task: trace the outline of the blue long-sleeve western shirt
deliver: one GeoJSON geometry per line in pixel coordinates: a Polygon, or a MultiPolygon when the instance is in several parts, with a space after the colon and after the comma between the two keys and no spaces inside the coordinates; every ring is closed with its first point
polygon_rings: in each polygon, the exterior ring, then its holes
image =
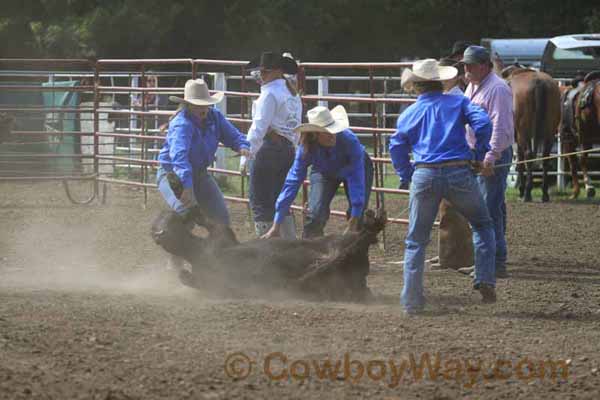
{"type": "Polygon", "coordinates": [[[428,164],[446,162],[456,160],[473,160],[482,161],[489,148],[489,142],[492,130],[492,124],[486,112],[481,108],[471,103],[467,97],[459,95],[450,95],[439,92],[429,92],[419,96],[416,102],[406,109],[398,118],[396,131],[390,138],[389,149],[394,167],[403,182],[410,182],[415,165],[422,163],[428,164]],[[471,149],[467,143],[465,127],[466,123],[472,128],[476,136],[475,148],[471,149]],[[410,164],[409,154],[412,149],[414,165],[410,164]]]}
{"type": "Polygon", "coordinates": [[[287,214],[296,196],[299,189],[306,177],[308,167],[312,165],[313,171],[317,171],[327,177],[334,178],[347,182],[351,206],[351,217],[360,217],[364,208],[365,196],[364,148],[351,130],[347,129],[336,134],[336,144],[332,147],[315,146],[314,150],[305,155],[302,144],[297,149],[294,162],[288,173],[282,190],[276,202],[274,223],[281,223],[287,214]]]}
{"type": "Polygon", "coordinates": [[[167,136],[158,157],[161,167],[167,171],[174,171],[183,183],[185,189],[193,186],[193,170],[205,169],[213,163],[219,142],[237,152],[242,148],[249,148],[250,144],[234,125],[229,122],[216,108],[210,108],[205,120],[201,121],[187,110],[181,111],[170,121],[167,136]]]}

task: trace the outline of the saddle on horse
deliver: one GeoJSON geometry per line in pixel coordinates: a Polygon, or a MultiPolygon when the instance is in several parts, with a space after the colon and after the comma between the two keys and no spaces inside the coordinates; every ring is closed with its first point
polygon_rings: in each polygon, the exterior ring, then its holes
{"type": "Polygon", "coordinates": [[[576,136],[575,113],[575,100],[581,91],[581,87],[575,87],[563,93],[561,100],[561,111],[562,115],[559,132],[562,141],[571,141],[575,140],[576,136]]]}
{"type": "Polygon", "coordinates": [[[580,119],[584,117],[580,111],[593,106],[593,96],[596,85],[600,83],[600,70],[587,74],[584,80],[584,85],[575,87],[564,92],[561,99],[561,106],[562,116],[559,133],[560,131],[561,140],[566,141],[571,141],[576,140],[580,119]]]}

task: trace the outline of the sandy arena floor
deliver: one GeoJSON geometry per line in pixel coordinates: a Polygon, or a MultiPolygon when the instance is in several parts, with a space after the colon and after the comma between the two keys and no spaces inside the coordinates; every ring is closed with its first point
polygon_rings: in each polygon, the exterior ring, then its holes
{"type": "MultiPolygon", "coordinates": [[[[314,399],[370,398],[393,399],[516,399],[598,399],[600,390],[600,208],[597,203],[509,204],[510,279],[498,282],[498,304],[482,306],[479,295],[471,290],[469,279],[454,272],[426,272],[427,314],[416,318],[403,317],[397,302],[402,283],[401,253],[405,228],[397,225],[387,228],[388,251],[373,249],[369,284],[378,297],[377,304],[312,303],[288,299],[284,301],[221,299],[183,287],[166,267],[167,255],[153,243],[149,235],[150,222],[164,204],[152,190],[147,209],[143,209],[141,191],[111,185],[106,205],[70,206],[59,183],[17,184],[1,183],[0,194],[0,399],[228,399],[291,398],[314,399]],[[429,358],[431,366],[418,367],[429,358]]],[[[243,239],[251,236],[245,206],[231,205],[236,231],[243,239]]],[[[339,223],[331,223],[329,230],[340,229],[339,223]]]]}

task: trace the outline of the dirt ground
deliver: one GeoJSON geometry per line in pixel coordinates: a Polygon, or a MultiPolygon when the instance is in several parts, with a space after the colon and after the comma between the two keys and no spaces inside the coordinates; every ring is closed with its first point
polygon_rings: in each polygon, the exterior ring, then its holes
{"type": "MultiPolygon", "coordinates": [[[[163,205],[157,194],[151,190],[147,209],[143,209],[141,191],[111,185],[106,204],[71,206],[58,183],[15,184],[1,183],[0,194],[0,399],[248,399],[271,398],[335,399],[348,398],[418,399],[538,399],[598,399],[600,392],[600,227],[599,203],[509,203],[510,279],[498,282],[498,304],[482,306],[468,279],[454,272],[426,271],[427,306],[425,316],[404,317],[397,301],[402,284],[401,254],[405,227],[396,225],[387,228],[387,252],[377,247],[371,252],[372,268],[368,283],[377,295],[376,304],[313,303],[291,299],[252,299],[218,298],[183,287],[166,267],[167,255],[153,243],[149,235],[150,222],[163,205]]],[[[243,238],[251,237],[244,205],[231,205],[236,232],[243,238]]],[[[405,201],[387,201],[398,210],[405,208],[405,201]]],[[[340,230],[341,225],[332,221],[329,230],[340,230]]]]}

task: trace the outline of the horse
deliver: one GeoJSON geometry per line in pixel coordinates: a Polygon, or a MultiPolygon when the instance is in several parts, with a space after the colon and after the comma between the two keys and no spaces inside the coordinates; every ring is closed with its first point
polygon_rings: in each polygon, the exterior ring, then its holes
{"type": "MultiPolygon", "coordinates": [[[[600,143],[600,72],[592,72],[585,76],[582,85],[566,90],[562,97],[563,117],[561,121],[559,132],[561,139],[563,153],[573,153],[580,144],[583,150],[590,150],[595,143],[600,143]]],[[[579,156],[587,197],[592,199],[595,195],[595,189],[589,176],[587,162],[587,152],[579,156]]],[[[568,156],[573,188],[572,199],[576,199],[580,193],[580,187],[578,177],[578,162],[576,154],[568,156]]]]}
{"type": "MultiPolygon", "coordinates": [[[[558,85],[554,79],[548,74],[516,64],[503,69],[501,75],[511,86],[513,93],[515,136],[518,148],[517,153],[518,161],[535,159],[541,148],[543,157],[549,156],[561,118],[560,99],[560,93],[558,85]]],[[[532,201],[531,193],[533,186],[533,163],[526,163],[526,168],[521,164],[517,165],[519,188],[519,196],[526,202],[532,201]],[[525,169],[528,173],[525,181],[525,169]]],[[[549,159],[542,162],[543,169],[542,202],[549,202],[548,185],[549,159]]]]}

